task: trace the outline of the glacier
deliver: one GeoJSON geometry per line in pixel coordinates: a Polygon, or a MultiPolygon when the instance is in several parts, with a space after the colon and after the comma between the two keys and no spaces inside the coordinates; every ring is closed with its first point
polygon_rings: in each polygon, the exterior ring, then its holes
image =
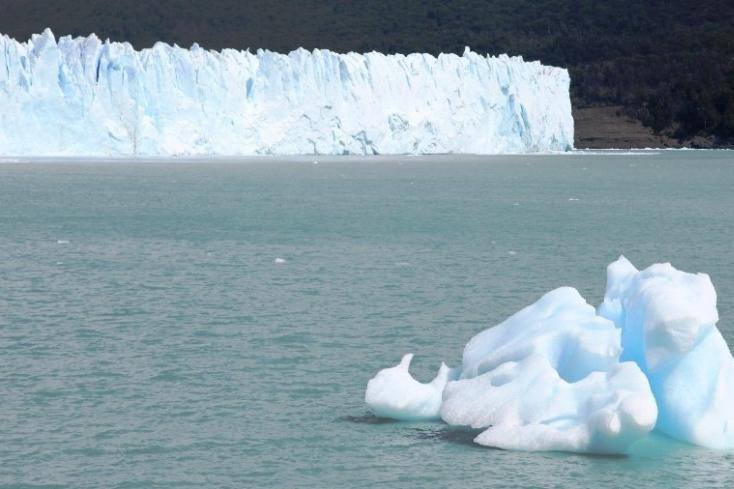
{"type": "Polygon", "coordinates": [[[195,44],[189,49],[160,43],[137,52],[130,44],[99,40],[98,36],[58,38],[48,29],[23,43],[0,35],[0,156],[137,156],[299,154],[350,154],[515,153],[567,151],[573,148],[573,129],[567,70],[504,55],[496,57],[482,56],[468,49],[461,55],[355,53],[339,54],[326,50],[296,50],[286,55],[269,51],[205,50],[195,44]]]}
{"type": "Polygon", "coordinates": [[[450,425],[481,430],[474,440],[478,444],[505,449],[544,450],[601,453],[626,453],[631,445],[654,430],[677,440],[710,448],[734,448],[734,358],[716,325],[718,321],[715,290],[708,275],[682,272],[665,262],[638,271],[624,256],[607,266],[607,286],[603,301],[597,309],[586,302],[576,289],[569,287],[556,288],[505,321],[474,336],[464,348],[461,366],[452,370],[442,364],[438,377],[428,384],[421,384],[408,373],[410,355],[397,367],[382,370],[368,384],[365,399],[374,414],[404,420],[441,419],[450,425]]]}

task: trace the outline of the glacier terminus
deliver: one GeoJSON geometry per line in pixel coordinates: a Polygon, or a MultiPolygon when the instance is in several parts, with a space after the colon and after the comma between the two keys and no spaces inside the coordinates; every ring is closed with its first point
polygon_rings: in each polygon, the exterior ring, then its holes
{"type": "Polygon", "coordinates": [[[354,53],[339,54],[326,50],[296,50],[286,55],[269,51],[207,50],[195,45],[188,49],[159,42],[149,49],[135,50],[130,44],[100,40],[97,36],[58,38],[48,29],[23,43],[0,35],[0,156],[137,156],[299,154],[404,154],[463,153],[483,154],[567,151],[573,148],[574,127],[569,94],[570,79],[567,70],[504,55],[496,57],[479,55],[467,48],[462,55],[354,53]]]}

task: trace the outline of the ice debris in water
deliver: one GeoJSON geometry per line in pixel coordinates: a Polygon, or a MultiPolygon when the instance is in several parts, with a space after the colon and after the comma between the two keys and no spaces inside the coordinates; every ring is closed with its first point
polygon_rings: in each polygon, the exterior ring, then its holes
{"type": "Polygon", "coordinates": [[[426,420],[439,419],[442,399],[442,393],[448,381],[457,378],[458,371],[448,368],[443,362],[436,376],[431,382],[423,384],[417,381],[410,375],[409,368],[414,354],[406,354],[397,366],[390,368],[384,369],[368,382],[365,399],[376,415],[401,420],[426,420]]]}
{"type": "Polygon", "coordinates": [[[287,263],[287,260],[283,258],[278,257],[274,259],[274,263],[277,264],[283,264],[287,263]]]}
{"type": "Polygon", "coordinates": [[[573,287],[557,288],[495,327],[483,331],[470,340],[464,350],[461,367],[454,370],[442,367],[436,380],[427,385],[416,382],[407,371],[411,356],[406,356],[399,366],[381,371],[368,384],[366,401],[378,416],[417,420],[439,417],[449,424],[484,429],[474,440],[479,444],[502,448],[528,450],[556,450],[603,453],[625,453],[630,445],[655,429],[674,438],[706,447],[734,448],[734,358],[717,328],[716,294],[708,275],[680,272],[668,264],[656,264],[641,272],[622,256],[608,267],[607,291],[598,310],[588,304],[573,287]]]}
{"type": "Polygon", "coordinates": [[[504,55],[496,57],[479,55],[467,48],[462,55],[354,53],[340,54],[325,50],[296,50],[286,55],[269,51],[205,50],[196,45],[188,49],[157,42],[151,49],[135,50],[130,44],[99,40],[98,36],[58,38],[48,29],[24,42],[0,35],[0,154],[42,156],[73,155],[115,156],[124,155],[166,155],[510,153],[565,151],[573,148],[574,130],[569,93],[570,78],[567,70],[504,55]]]}

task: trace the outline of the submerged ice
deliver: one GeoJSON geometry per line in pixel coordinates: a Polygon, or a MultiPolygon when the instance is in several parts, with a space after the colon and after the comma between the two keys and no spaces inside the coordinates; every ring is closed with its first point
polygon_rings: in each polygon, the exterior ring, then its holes
{"type": "Polygon", "coordinates": [[[517,58],[482,56],[467,49],[462,56],[443,54],[436,57],[427,54],[387,55],[374,52],[339,54],[326,50],[296,50],[286,55],[267,51],[206,50],[196,46],[186,49],[161,43],[138,52],[128,44],[103,41],[93,35],[86,38],[56,37],[48,30],[24,43],[0,35],[0,155],[182,155],[491,153],[563,151],[572,148],[573,134],[568,71],[517,58]]]}
{"type": "Polygon", "coordinates": [[[656,264],[640,272],[623,257],[608,266],[607,288],[603,303],[595,310],[574,288],[564,287],[552,291],[498,325],[476,335],[466,344],[460,368],[450,370],[443,365],[436,381],[424,385],[411,378],[405,361],[398,367],[381,371],[368,385],[366,401],[377,415],[403,419],[440,419],[452,425],[483,429],[474,442],[493,447],[527,450],[556,450],[604,453],[624,453],[630,445],[655,429],[678,440],[709,447],[734,449],[734,360],[717,327],[716,293],[707,274],[682,273],[668,264],[656,264]],[[452,373],[441,378],[441,372],[452,373]]]}

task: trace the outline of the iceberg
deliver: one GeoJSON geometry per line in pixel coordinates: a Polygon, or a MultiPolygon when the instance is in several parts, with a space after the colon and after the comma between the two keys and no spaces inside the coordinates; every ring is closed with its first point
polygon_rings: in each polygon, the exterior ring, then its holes
{"type": "Polygon", "coordinates": [[[440,412],[443,391],[448,381],[456,378],[458,373],[455,369],[451,369],[442,363],[436,376],[431,382],[423,384],[417,381],[409,374],[409,367],[414,355],[409,353],[403,356],[400,363],[395,367],[384,369],[369,381],[365,395],[365,400],[377,416],[408,421],[431,420],[440,419],[440,412]]]}
{"type": "Polygon", "coordinates": [[[587,303],[575,289],[566,286],[552,291],[501,323],[476,335],[465,345],[461,366],[439,382],[421,385],[409,375],[406,364],[398,376],[388,373],[401,367],[383,370],[368,384],[368,394],[375,379],[380,379],[380,396],[366,396],[367,403],[376,415],[401,419],[418,419],[416,406],[430,406],[431,412],[450,425],[483,430],[473,440],[478,444],[506,449],[549,450],[600,453],[626,453],[630,446],[654,430],[681,441],[712,448],[734,448],[734,359],[717,326],[716,293],[708,275],[681,272],[668,264],[655,264],[640,272],[623,256],[607,267],[607,288],[603,302],[597,309],[587,303]],[[439,403],[436,391],[443,385],[439,403]]]}
{"type": "Polygon", "coordinates": [[[716,303],[718,297],[708,274],[694,274],[678,271],[669,264],[656,264],[640,272],[624,257],[609,265],[607,291],[598,312],[615,322],[622,332],[623,359],[636,362],[648,378],[660,412],[656,428],[668,436],[697,445],[713,448],[734,448],[734,360],[724,338],[716,326],[719,318],[716,303]]]}
{"type": "Polygon", "coordinates": [[[339,54],[326,50],[296,50],[286,55],[268,51],[206,50],[194,44],[190,49],[160,43],[137,52],[130,44],[99,40],[98,36],[58,38],[48,29],[23,43],[0,35],[0,155],[23,156],[160,156],[183,155],[514,153],[564,151],[572,149],[574,129],[569,94],[570,79],[567,70],[524,61],[521,57],[482,56],[468,49],[461,55],[355,53],[339,54]]]}

